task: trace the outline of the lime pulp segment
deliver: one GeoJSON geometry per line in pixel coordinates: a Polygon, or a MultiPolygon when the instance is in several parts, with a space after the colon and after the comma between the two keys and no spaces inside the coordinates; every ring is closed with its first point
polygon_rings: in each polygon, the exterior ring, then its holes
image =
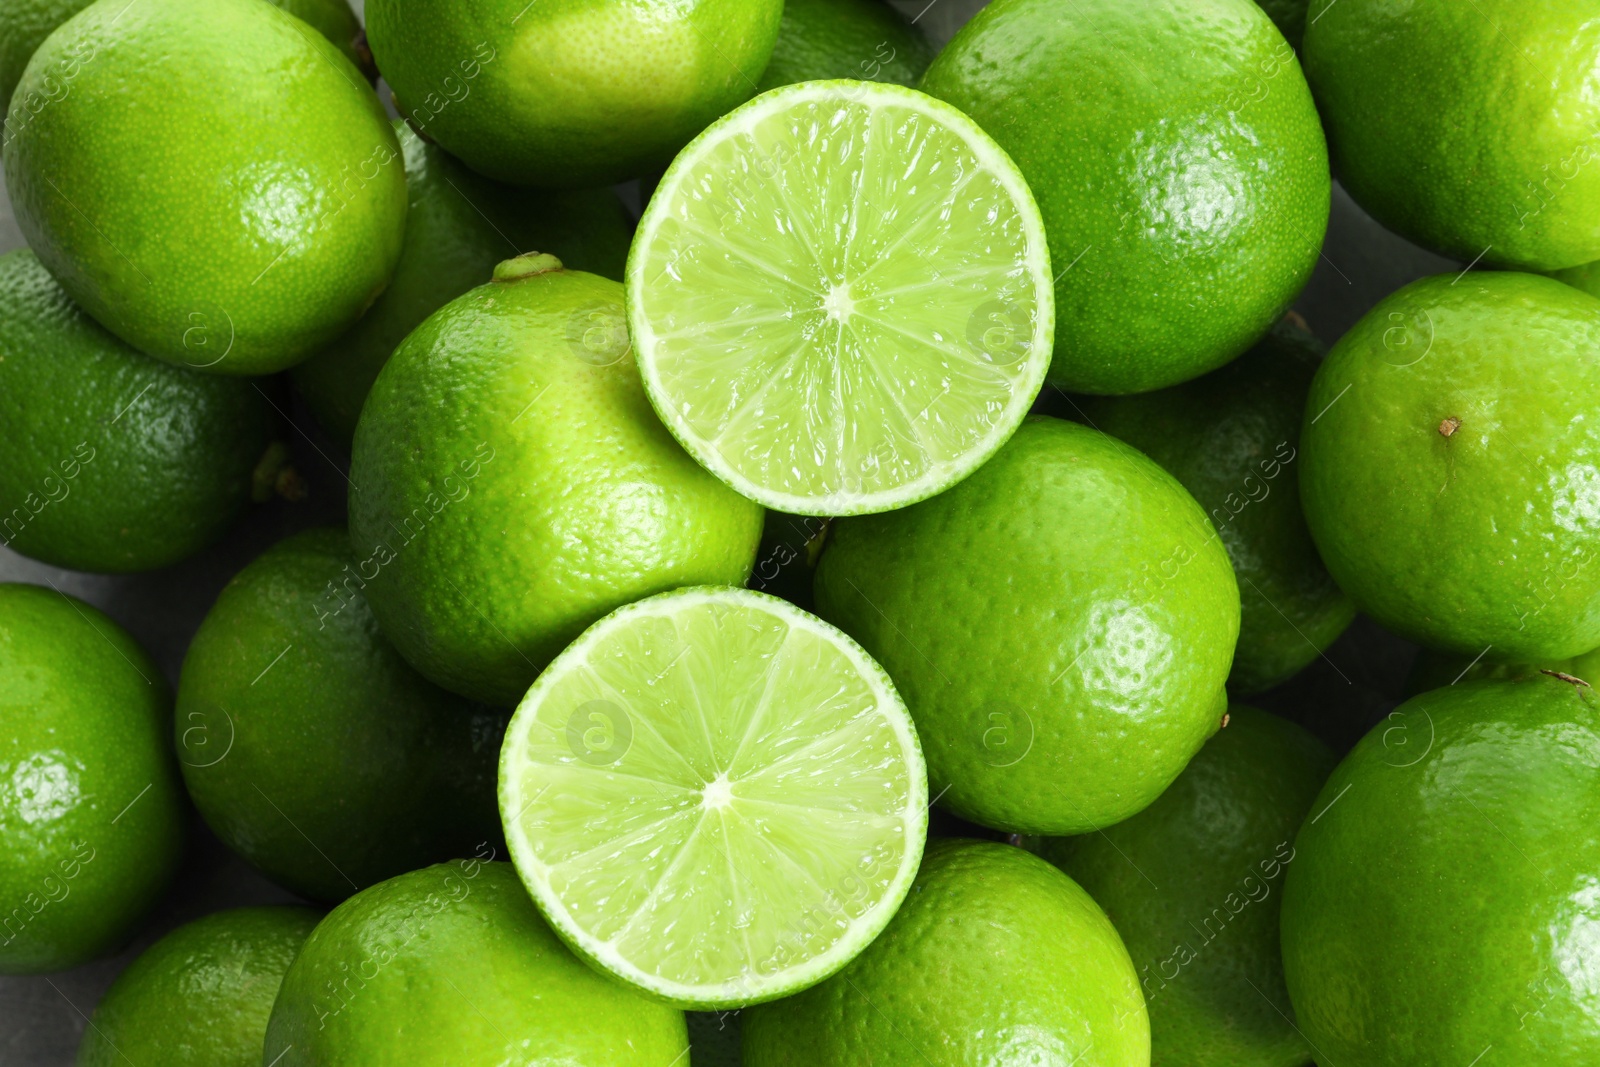
{"type": "Polygon", "coordinates": [[[771,1000],[817,983],[852,960],[887,923],[908,890],[921,858],[926,828],[927,787],[921,750],[909,715],[883,671],[858,645],[823,621],[771,596],[732,588],[698,587],[655,596],[625,607],[596,623],[546,669],[518,707],[500,757],[500,805],[511,854],[522,879],[554,928],[581,955],[623,979],[684,1007],[723,1008],[771,1000]]]}
{"type": "Polygon", "coordinates": [[[820,81],[787,86],[761,95],[713,124],[680,154],[660,182],[641,221],[626,271],[630,327],[647,390],[660,416],[693,456],[737,491],[771,508],[799,514],[846,515],[888,510],[933,495],[969,474],[1009,438],[1037,395],[1049,364],[1054,330],[1053,286],[1042,218],[1024,180],[1006,153],[959,110],[911,89],[870,82],[820,81]]]}

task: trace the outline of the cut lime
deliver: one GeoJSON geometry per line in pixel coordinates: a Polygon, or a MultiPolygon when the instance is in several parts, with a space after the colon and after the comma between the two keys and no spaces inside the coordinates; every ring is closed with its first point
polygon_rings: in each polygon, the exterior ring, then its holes
{"type": "Polygon", "coordinates": [[[765,92],[712,125],[685,148],[662,178],[639,225],[627,268],[627,301],[633,342],[648,393],[660,416],[693,456],[737,491],[771,508],[798,514],[849,515],[894,509],[938,493],[972,472],[1010,437],[1034,400],[1049,364],[1054,327],[1053,287],[1042,217],[1022,176],[1004,151],[961,112],[924,94],[891,84],[817,80],[765,92]]]}
{"type": "Polygon", "coordinates": [[[907,892],[923,852],[927,803],[925,769],[915,729],[887,675],[854,641],[828,624],[774,597],[735,588],[695,587],[651,597],[618,610],[591,627],[541,674],[514,715],[501,755],[500,806],[515,868],[553,927],[580,955],[626,981],[683,1007],[726,1008],[770,1000],[808,987],[842,968],[881,931],[907,892]]]}

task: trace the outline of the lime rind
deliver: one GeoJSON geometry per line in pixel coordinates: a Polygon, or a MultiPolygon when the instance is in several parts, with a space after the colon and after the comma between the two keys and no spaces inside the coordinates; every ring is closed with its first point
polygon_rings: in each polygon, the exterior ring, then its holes
{"type": "Polygon", "coordinates": [[[672,1004],[701,1010],[740,1007],[792,994],[835,973],[869,944],[899,908],[919,865],[926,833],[928,797],[923,755],[909,715],[883,669],[854,641],[828,624],[772,596],[733,588],[695,587],[651,597],[619,609],[591,627],[544,671],[522,701],[507,732],[500,763],[500,805],[511,856],[525,885],[556,932],[588,962],[672,1004]]]}
{"type": "Polygon", "coordinates": [[[710,126],[682,151],[662,178],[641,220],[628,262],[626,282],[630,330],[647,391],[660,417],[691,455],[738,492],[772,509],[808,515],[852,515],[890,510],[936,494],[970,474],[1010,437],[1043,386],[1054,335],[1054,290],[1043,220],[1023,176],[1002,149],[958,109],[912,89],[872,82],[814,81],[783,87],[758,96],[710,126]]]}

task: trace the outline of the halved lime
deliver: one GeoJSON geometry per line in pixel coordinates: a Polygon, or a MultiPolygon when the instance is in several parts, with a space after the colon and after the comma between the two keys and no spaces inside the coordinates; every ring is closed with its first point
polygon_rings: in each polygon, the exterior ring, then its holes
{"type": "Polygon", "coordinates": [[[927,786],[920,746],[909,715],[886,674],[854,641],[825,622],[771,596],[733,588],[695,587],[646,598],[601,619],[553,661],[528,692],[510,724],[500,762],[500,807],[513,862],[550,924],[581,956],[628,982],[686,1008],[727,1008],[773,999],[815,984],[844,966],[880,932],[904,898],[921,859],[926,829],[927,786]]]}
{"type": "Polygon", "coordinates": [[[1020,172],[1002,149],[961,112],[916,90],[872,82],[818,81],[786,86],[758,96],[706,129],[682,151],[661,180],[639,225],[626,272],[627,302],[633,342],[648,394],[664,422],[698,461],[741,493],[775,510],[813,515],[849,515],[891,510],[935,494],[969,474],[1010,437],[1036,396],[1050,361],[1054,324],[1053,283],[1041,215],[1020,172]]]}

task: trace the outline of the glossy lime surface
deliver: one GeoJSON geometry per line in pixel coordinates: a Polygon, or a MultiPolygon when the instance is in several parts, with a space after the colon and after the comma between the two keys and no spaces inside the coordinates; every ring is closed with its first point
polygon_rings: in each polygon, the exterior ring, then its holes
{"type": "Polygon", "coordinates": [[[1174,478],[1129,445],[1077,424],[1036,415],[976,474],[939,496],[891,513],[834,521],[814,579],[818,612],[856,638],[887,669],[917,722],[929,768],[930,792],[954,813],[983,825],[1015,832],[1069,834],[1113,824],[1147,806],[1171,782],[1220,722],[1225,709],[1224,686],[1238,633],[1239,596],[1227,555],[1201,509],[1174,478]]]}
{"type": "Polygon", "coordinates": [[[254,382],[188,371],[145,357],[99,326],[76,306],[29,250],[19,250],[0,258],[0,539],[14,550],[52,564],[85,571],[118,572],[150,570],[176,562],[214,543],[247,507],[256,491],[271,492],[272,458],[267,452],[280,427],[266,393],[254,382]]]}
{"type": "Polygon", "coordinates": [[[1329,214],[1330,181],[1324,137],[1295,52],[1252,0],[1163,0],[1131,4],[1116,0],[994,0],[960,31],[927,71],[922,88],[968,112],[1022,168],[1044,215],[1056,278],[1056,339],[1050,381],[1064,389],[1099,394],[1141,393],[1187,380],[1232,360],[1262,336],[1304,286],[1317,260],[1329,214]]]}
{"type": "Polygon", "coordinates": [[[1296,858],[1293,840],[1320,786],[1334,766],[1333,753],[1301,727],[1251,707],[1233,705],[1227,726],[1206,744],[1172,785],[1146,810],[1098,834],[1047,839],[1040,852],[1075,879],[1103,907],[1124,940],[1137,971],[1150,1016],[1152,1063],[1155,1067],[1304,1067],[1312,1052],[1295,1029],[1280,958],[1279,913],[1284,875],[1296,858]]]}
{"type": "Polygon", "coordinates": [[[802,81],[845,78],[869,81],[887,81],[914,87],[935,55],[935,49],[924,33],[881,0],[785,0],[778,36],[769,62],[758,83],[761,91],[802,81]]]}
{"type": "Polygon", "coordinates": [[[773,51],[783,0],[685,0],[666,5],[653,0],[435,0],[373,0],[366,6],[369,41],[383,76],[394,89],[401,117],[484,175],[513,184],[568,188],[610,184],[662,168],[702,128],[755,93],[756,83],[773,51]]]}
{"type": "Polygon", "coordinates": [[[315,909],[291,906],[245,907],[212,913],[166,935],[124,970],[97,1006],[78,1051],[76,1067],[120,1067],[158,1063],[168,1067],[259,1067],[268,1018],[284,973],[321,916],[315,909]]]}
{"type": "Polygon", "coordinates": [[[1037,857],[1011,846],[964,839],[931,842],[909,898],[879,938],[845,970],[809,991],[742,1012],[745,1067],[849,1067],[876,1063],[964,1067],[974,1064],[1094,1064],[1103,1067],[1145,1067],[1150,1061],[1150,1027],[1129,954],[1103,911],[1076,883],[1037,857]]]}
{"type": "Polygon", "coordinates": [[[1242,357],[1218,370],[1180,386],[1129,397],[1081,398],[1073,403],[1087,423],[1140,449],[1177,477],[1207,512],[1233,564],[1241,595],[1240,637],[1229,679],[1230,692],[1245,695],[1265,690],[1291,677],[1311,662],[1349,626],[1356,609],[1328,575],[1305,524],[1299,497],[1299,440],[1306,395],[1322,351],[1310,334],[1284,321],[1242,357]]]}
{"type": "Polygon", "coordinates": [[[1532,680],[1464,683],[1413,698],[1377,725],[1338,766],[1312,807],[1284,885],[1282,932],[1285,973],[1299,1024],[1320,1061],[1348,1067],[1438,1067],[1482,1061],[1566,1067],[1592,1063],[1600,1040],[1596,989],[1586,976],[1597,909],[1595,874],[1600,852],[1600,709],[1589,686],[1543,676],[1532,680]]]}
{"type": "Polygon", "coordinates": [[[1514,0],[1396,3],[1386,0],[1311,0],[1302,52],[1342,185],[1376,220],[1411,240],[1453,258],[1521,269],[1552,270],[1600,260],[1600,143],[1594,138],[1600,112],[1594,71],[1600,60],[1600,0],[1559,0],[1531,5],[1514,0]]]}
{"type": "Polygon", "coordinates": [[[1432,277],[1413,283],[1377,304],[1331,351],[1311,386],[1302,436],[1301,495],[1308,525],[1331,575],[1365,613],[1402,636],[1449,653],[1527,659],[1570,657],[1600,646],[1600,486],[1593,474],[1600,455],[1600,380],[1600,300],[1534,274],[1486,272],[1432,277]]]}
{"type": "Polygon", "coordinates": [[[405,215],[405,181],[398,144],[374,92],[350,61],[303,22],[260,0],[99,0],[63,24],[34,55],[20,83],[6,122],[5,174],[18,225],[39,257],[87,313],[136,348],[168,362],[221,374],[264,375],[303,360],[351,325],[386,286],[400,251],[405,215]]]}
{"type": "Polygon", "coordinates": [[[186,814],[180,781],[168,741],[172,698],[157,666],[127,632],[95,608],[45,587],[0,583],[0,840],[0,897],[8,909],[0,919],[0,974],[43,973],[67,969],[120,948],[168,884],[182,852],[186,814]]]}
{"type": "Polygon", "coordinates": [[[371,571],[359,562],[343,529],[322,528],[299,533],[270,548],[232,579],[202,623],[185,660],[178,692],[174,740],[190,796],[220,839],[270,878],[311,899],[337,901],[373,883],[428,863],[465,854],[500,837],[495,807],[495,765],[505,718],[440,689],[413,670],[379,631],[363,591],[371,571]]]}
{"type": "Polygon", "coordinates": [[[632,358],[619,283],[565,268],[545,255],[502,263],[495,280],[449,303],[411,334],[380,373],[357,427],[351,471],[351,535],[358,557],[377,575],[365,591],[386,634],[416,668],[439,684],[488,703],[509,707],[521,697],[544,664],[594,621],[622,604],[668,589],[697,584],[742,584],[749,573],[761,529],[762,509],[740,497],[693,462],[654,416],[632,358]]]}
{"type": "Polygon", "coordinates": [[[688,1061],[683,1012],[650,1001],[578,961],[544,923],[509,864],[471,858],[425,868],[379,883],[339,905],[313,932],[286,974],[270,1020],[261,1061],[280,1067],[319,1067],[326,1064],[407,1064],[416,1067],[501,1067],[507,1063],[620,1067],[680,1067],[688,1061]]]}

